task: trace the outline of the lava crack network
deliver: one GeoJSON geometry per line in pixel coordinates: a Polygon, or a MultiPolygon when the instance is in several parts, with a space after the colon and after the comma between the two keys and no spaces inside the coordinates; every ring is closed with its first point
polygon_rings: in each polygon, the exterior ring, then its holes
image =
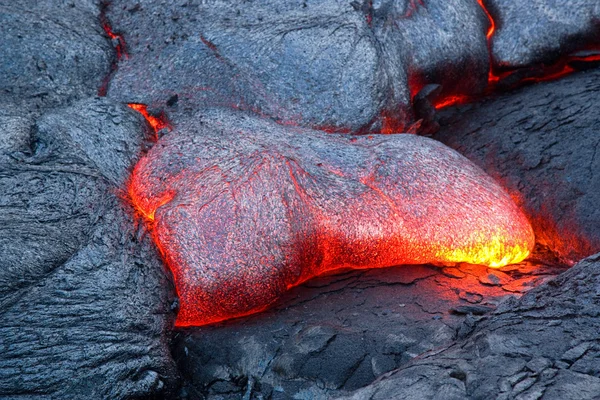
{"type": "Polygon", "coordinates": [[[173,274],[180,299],[177,326],[201,325],[250,314],[270,306],[286,290],[324,272],[346,268],[375,268],[402,264],[466,262],[496,266],[522,261],[535,243],[532,230],[525,217],[502,189],[478,167],[456,152],[435,141],[414,135],[358,136],[331,134],[280,125],[241,113],[213,111],[163,137],[135,167],[129,189],[133,204],[147,219],[155,240],[173,274]]]}

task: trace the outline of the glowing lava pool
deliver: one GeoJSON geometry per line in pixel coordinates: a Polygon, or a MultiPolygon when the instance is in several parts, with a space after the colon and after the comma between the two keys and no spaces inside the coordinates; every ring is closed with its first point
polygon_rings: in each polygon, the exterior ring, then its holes
{"type": "Polygon", "coordinates": [[[466,262],[498,267],[524,260],[535,244],[531,225],[506,192],[477,166],[456,152],[433,140],[409,134],[365,136],[339,135],[280,125],[242,113],[218,110],[206,113],[162,138],[135,167],[129,187],[132,202],[146,220],[156,243],[173,274],[180,299],[180,310],[176,322],[178,326],[202,325],[249,314],[265,309],[290,288],[320,274],[346,268],[375,268],[406,264],[466,262]]]}

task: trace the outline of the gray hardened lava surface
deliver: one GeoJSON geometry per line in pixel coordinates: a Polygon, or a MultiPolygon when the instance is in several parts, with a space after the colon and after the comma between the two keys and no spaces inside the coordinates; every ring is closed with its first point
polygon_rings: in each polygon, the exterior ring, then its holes
{"type": "Polygon", "coordinates": [[[224,106],[245,109],[286,122],[335,131],[381,130],[393,122],[397,128],[407,127],[415,121],[409,99],[427,83],[441,84],[454,92],[467,93],[483,91],[487,82],[488,56],[485,34],[487,18],[475,1],[465,0],[452,2],[432,1],[425,5],[418,2],[379,2],[372,4],[342,0],[286,1],[260,0],[249,5],[243,1],[216,1],[113,3],[107,13],[116,32],[126,32],[129,57],[122,62],[111,84],[109,96],[122,101],[148,104],[162,109],[169,100],[177,94],[178,104],[169,110],[176,122],[187,109],[197,110],[205,107],[224,106]]]}
{"type": "Polygon", "coordinates": [[[600,254],[582,261],[565,273],[530,291],[518,300],[510,299],[479,321],[473,330],[468,327],[458,335],[454,343],[424,354],[397,370],[387,374],[371,385],[357,391],[344,399],[379,399],[402,398],[451,399],[473,398],[478,399],[597,399],[600,393],[600,349],[597,332],[600,327],[600,254]]]}
{"type": "Polygon", "coordinates": [[[535,64],[555,62],[562,55],[590,48],[600,49],[600,3],[596,1],[578,0],[565,2],[560,0],[534,0],[526,2],[515,0],[483,0],[497,24],[497,29],[491,41],[492,55],[495,66],[500,68],[513,67],[528,67],[535,64]]]}
{"type": "Polygon", "coordinates": [[[0,4],[0,23],[3,40],[0,44],[1,59],[0,64],[0,103],[11,103],[17,105],[22,109],[44,109],[48,107],[63,105],[79,98],[94,95],[109,71],[113,56],[112,44],[103,36],[103,29],[98,19],[99,11],[97,2],[89,0],[76,1],[58,0],[47,1],[23,0],[14,1],[2,0],[0,4]]]}
{"type": "MultiPolygon", "coordinates": [[[[274,308],[255,316],[228,322],[218,326],[182,330],[176,334],[174,354],[185,382],[181,398],[196,398],[205,394],[210,398],[235,399],[249,392],[254,399],[326,398],[367,385],[377,377],[401,366],[423,353],[453,344],[457,337],[466,335],[486,315],[494,310],[502,300],[516,296],[563,271],[564,267],[547,265],[537,259],[497,271],[478,266],[464,264],[454,267],[438,268],[430,266],[402,266],[380,270],[358,271],[318,278],[292,290],[274,308]]],[[[388,398],[397,398],[390,390],[388,398]]]]}
{"type": "MultiPolygon", "coordinates": [[[[600,6],[597,1],[505,1],[479,0],[257,0],[253,1],[77,0],[0,0],[0,325],[0,399],[336,399],[592,399],[600,397],[600,291],[600,215],[599,144],[600,70],[590,60],[598,58],[600,6]],[[407,131],[427,134],[464,155],[503,185],[530,217],[539,243],[529,260],[498,270],[463,263],[455,266],[410,265],[321,276],[289,291],[271,308],[259,314],[203,327],[174,329],[179,303],[172,277],[145,223],[129,203],[128,188],[134,166],[170,129],[156,133],[127,103],[147,104],[150,114],[168,116],[175,133],[215,107],[248,114],[276,132],[308,128],[331,132],[376,134],[407,131]],[[554,81],[528,86],[468,105],[435,113],[434,107],[454,99],[473,101],[534,74],[561,60],[571,69],[588,69],[554,81]],[[489,78],[511,69],[517,71],[495,87],[489,78]]],[[[308,155],[306,140],[288,140],[300,158],[308,155]]]]}
{"type": "Polygon", "coordinates": [[[137,115],[127,107],[98,99],[90,99],[47,113],[35,121],[24,121],[7,113],[3,116],[2,136],[12,139],[13,146],[3,146],[0,161],[1,222],[0,255],[2,266],[0,273],[0,396],[10,398],[126,398],[167,392],[172,389],[176,374],[168,346],[168,329],[172,324],[173,288],[150,238],[137,229],[133,219],[133,211],[123,202],[119,193],[128,178],[130,165],[138,156],[148,133],[137,115]]]}

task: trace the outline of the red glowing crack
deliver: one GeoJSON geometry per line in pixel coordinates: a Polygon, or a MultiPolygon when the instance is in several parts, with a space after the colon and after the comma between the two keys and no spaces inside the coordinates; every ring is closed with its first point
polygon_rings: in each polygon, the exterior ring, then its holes
{"type": "Polygon", "coordinates": [[[129,187],[132,203],[146,219],[155,240],[174,276],[181,307],[176,322],[178,326],[201,325],[246,315],[265,309],[290,288],[320,274],[345,268],[376,268],[402,264],[467,262],[497,267],[523,260],[534,246],[534,237],[528,221],[506,193],[483,171],[454,151],[435,141],[413,135],[349,136],[285,127],[240,113],[218,112],[202,121],[184,126],[162,138],[135,167],[129,187]]]}
{"type": "Polygon", "coordinates": [[[128,54],[126,52],[126,44],[123,36],[114,32],[106,14],[109,3],[101,3],[99,17],[102,28],[112,43],[116,54],[116,58],[111,65],[109,72],[104,78],[98,91],[98,96],[106,96],[110,82],[118,68],[118,63],[123,57],[128,58],[128,54]]]}
{"type": "MultiPolygon", "coordinates": [[[[147,106],[143,104],[135,103],[128,103],[128,106],[134,110],[140,113],[146,120],[155,133],[157,133],[163,129],[167,129],[171,130],[172,128],[170,124],[164,114],[161,114],[157,116],[150,114],[147,110],[147,106]]],[[[155,139],[159,139],[156,136],[155,139]]]]}

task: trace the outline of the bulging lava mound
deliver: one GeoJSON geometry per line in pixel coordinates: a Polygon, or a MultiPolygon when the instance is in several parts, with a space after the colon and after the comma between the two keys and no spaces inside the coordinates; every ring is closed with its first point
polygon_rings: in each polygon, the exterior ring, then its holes
{"type": "Polygon", "coordinates": [[[204,113],[161,139],[135,167],[129,188],[132,201],[141,214],[146,217],[155,240],[173,274],[180,300],[177,326],[203,325],[260,311],[275,301],[287,289],[325,272],[347,268],[376,268],[401,264],[469,262],[497,267],[520,261],[528,255],[534,244],[533,232],[526,218],[503,189],[479,168],[458,153],[438,142],[414,135],[358,136],[331,134],[300,128],[284,126],[239,112],[216,110],[204,113]]]}

